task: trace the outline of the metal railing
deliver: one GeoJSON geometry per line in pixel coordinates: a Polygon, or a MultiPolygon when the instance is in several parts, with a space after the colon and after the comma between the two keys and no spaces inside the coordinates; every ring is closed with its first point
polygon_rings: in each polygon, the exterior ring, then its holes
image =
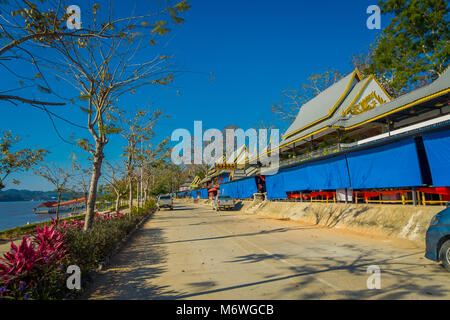
{"type": "Polygon", "coordinates": [[[309,152],[308,153],[285,159],[280,160],[280,167],[282,167],[300,163],[316,158],[324,157],[325,156],[340,152],[346,149],[354,147],[354,144],[338,144],[328,147],[309,152]]]}

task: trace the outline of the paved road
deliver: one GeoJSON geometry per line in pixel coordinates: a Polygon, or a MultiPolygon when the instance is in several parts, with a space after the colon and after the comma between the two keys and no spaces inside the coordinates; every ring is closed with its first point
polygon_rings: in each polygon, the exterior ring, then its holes
{"type": "Polygon", "coordinates": [[[112,265],[97,278],[86,298],[93,299],[294,299],[450,299],[450,276],[442,267],[423,258],[423,248],[394,248],[389,241],[373,240],[358,236],[285,221],[272,220],[240,213],[224,212],[217,213],[204,206],[178,203],[174,211],[162,211],[155,214],[131,240],[128,246],[113,259],[112,265]],[[381,290],[367,290],[367,267],[376,264],[381,268],[381,290]]]}

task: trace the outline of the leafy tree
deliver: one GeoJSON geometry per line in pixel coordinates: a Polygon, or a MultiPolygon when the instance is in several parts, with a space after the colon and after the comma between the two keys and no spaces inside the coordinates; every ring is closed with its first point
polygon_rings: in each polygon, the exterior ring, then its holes
{"type": "Polygon", "coordinates": [[[153,163],[151,171],[149,177],[150,181],[149,186],[149,193],[154,196],[178,191],[180,186],[185,182],[188,176],[186,171],[184,167],[175,165],[171,163],[161,160],[160,160],[153,163]]]}
{"type": "Polygon", "coordinates": [[[450,51],[449,14],[448,0],[380,0],[379,4],[383,14],[394,14],[391,22],[377,41],[372,57],[373,61],[367,71],[388,83],[395,93],[401,94],[429,83],[442,74],[448,66],[448,59],[450,51]]]}
{"type": "MultiPolygon", "coordinates": [[[[15,145],[22,140],[18,137],[14,137],[10,132],[4,131],[0,137],[0,190],[4,188],[5,181],[11,174],[20,172],[27,171],[33,166],[42,161],[49,151],[42,149],[32,149],[28,148],[15,151],[12,150],[15,145]]],[[[19,184],[20,182],[14,179],[13,184],[19,184]]]]}

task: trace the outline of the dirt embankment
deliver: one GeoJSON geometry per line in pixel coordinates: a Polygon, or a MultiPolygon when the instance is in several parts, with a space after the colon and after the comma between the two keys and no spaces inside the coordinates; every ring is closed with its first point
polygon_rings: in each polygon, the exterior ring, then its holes
{"type": "Polygon", "coordinates": [[[258,205],[247,207],[246,212],[277,219],[285,219],[323,226],[330,228],[341,228],[369,234],[405,239],[420,242],[424,241],[426,232],[434,215],[444,209],[441,207],[426,207],[354,204],[308,203],[276,202],[264,202],[258,205]]]}

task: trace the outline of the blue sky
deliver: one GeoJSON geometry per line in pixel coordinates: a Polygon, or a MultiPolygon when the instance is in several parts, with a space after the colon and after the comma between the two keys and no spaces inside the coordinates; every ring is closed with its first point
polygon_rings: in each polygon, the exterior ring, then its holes
{"type": "MultiPolygon", "coordinates": [[[[185,15],[186,22],[167,38],[166,53],[175,56],[178,70],[186,71],[177,76],[173,85],[163,88],[143,88],[123,101],[123,106],[132,110],[143,105],[163,110],[170,118],[162,120],[156,127],[157,133],[154,143],[168,136],[177,128],[185,128],[193,132],[193,121],[202,120],[204,129],[215,128],[221,129],[230,124],[246,129],[256,126],[261,121],[283,127],[270,111],[271,103],[279,99],[281,91],[288,88],[298,88],[304,83],[310,74],[324,72],[328,66],[344,72],[352,71],[351,56],[366,50],[381,31],[367,29],[366,21],[369,16],[365,11],[369,5],[376,4],[376,0],[318,1],[305,1],[283,0],[274,1],[234,0],[225,1],[191,0],[192,9],[185,15]],[[210,72],[214,72],[213,82],[210,79],[210,72]]],[[[78,148],[63,142],[56,134],[47,116],[43,112],[24,105],[15,106],[1,102],[0,124],[1,130],[9,130],[22,138],[21,147],[36,145],[52,152],[45,160],[66,166],[70,163],[69,155],[74,152],[82,159],[87,155],[78,148]]],[[[18,188],[36,190],[51,190],[52,186],[30,172],[13,176],[21,181],[18,188]]],[[[119,161],[123,141],[118,137],[114,137],[106,148],[106,156],[112,160],[119,161]]],[[[69,107],[59,107],[52,110],[79,123],[85,122],[82,113],[69,107]]],[[[72,133],[79,137],[89,136],[76,128],[71,128],[57,122],[58,127],[67,134],[72,133]]],[[[10,87],[11,79],[2,68],[0,82],[1,88],[10,87]]],[[[81,9],[90,7],[95,1],[74,1],[70,3],[79,5],[81,9]]],[[[131,1],[120,1],[119,11],[129,12],[131,1]]],[[[39,94],[32,92],[33,98],[43,98],[39,94]]],[[[8,181],[7,188],[17,188],[8,181]]],[[[148,1],[139,1],[139,5],[145,5],[148,1]]],[[[387,21],[382,20],[382,27],[386,26],[387,21]]]]}

